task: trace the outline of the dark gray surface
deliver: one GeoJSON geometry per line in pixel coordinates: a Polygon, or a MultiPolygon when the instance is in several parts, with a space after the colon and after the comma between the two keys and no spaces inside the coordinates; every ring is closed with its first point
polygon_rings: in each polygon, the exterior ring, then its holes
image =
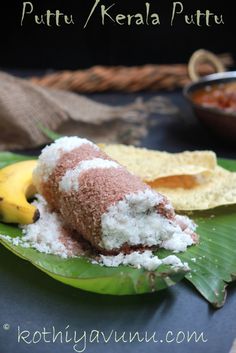
{"type": "Polygon", "coordinates": [[[195,331],[199,333],[204,332],[204,336],[208,341],[204,343],[142,343],[116,343],[112,340],[109,344],[97,343],[90,344],[88,336],[86,352],[90,353],[94,352],[115,353],[125,352],[129,353],[140,352],[182,353],[187,352],[197,353],[201,352],[228,353],[236,331],[235,317],[236,297],[236,285],[231,286],[225,307],[219,310],[212,309],[197,293],[193,288],[185,283],[181,283],[174,287],[159,293],[129,297],[121,297],[103,296],[85,292],[63,285],[50,278],[26,262],[18,258],[1,247],[0,268],[1,287],[0,298],[1,308],[0,349],[1,353],[49,353],[60,352],[65,353],[74,352],[72,344],[46,343],[31,344],[17,343],[17,328],[19,324],[22,330],[28,330],[32,333],[45,327],[50,331],[54,325],[57,330],[65,331],[66,326],[70,324],[70,331],[77,330],[79,337],[85,329],[89,337],[91,330],[98,330],[108,334],[112,330],[116,330],[120,335],[124,331],[141,332],[148,331],[150,336],[156,330],[160,339],[164,339],[166,333],[170,330],[176,333],[180,331],[189,332],[195,331]],[[2,325],[6,323],[10,325],[10,330],[3,330],[2,325]]]}
{"type": "MultiPolygon", "coordinates": [[[[79,338],[85,330],[87,337],[87,345],[83,352],[94,353],[137,353],[141,352],[160,353],[228,353],[236,334],[235,310],[236,306],[236,285],[232,284],[229,289],[228,296],[225,306],[219,310],[214,310],[187,282],[182,282],[174,287],[159,293],[128,297],[121,297],[103,296],[85,292],[60,284],[35,268],[30,264],[18,258],[1,246],[0,265],[0,353],[66,353],[75,352],[72,343],[43,343],[43,339],[38,343],[27,344],[23,342],[17,343],[17,331],[19,325],[21,330],[29,330],[31,334],[30,339],[35,331],[42,331],[44,327],[50,332],[54,326],[56,331],[61,330],[64,334],[67,325],[70,336],[75,329],[79,338]],[[131,343],[114,342],[114,334],[116,330],[120,336],[124,331],[127,337],[128,333],[137,331],[142,335],[147,331],[149,337],[156,331],[159,342],[139,342],[135,340],[131,343]],[[196,331],[199,335],[202,331],[207,342],[197,342],[169,343],[165,342],[165,336],[168,331],[173,331],[174,336],[182,330],[186,336],[196,331]],[[92,330],[100,330],[100,342],[89,343],[89,336],[92,330]],[[102,338],[102,332],[107,336],[114,330],[109,342],[105,344],[102,338]],[[11,326],[7,331],[3,327],[4,323],[11,326]]],[[[181,108],[181,113],[175,117],[161,116],[151,117],[156,119],[159,124],[153,125],[143,143],[147,147],[173,151],[178,151],[186,149],[214,149],[220,157],[236,158],[236,150],[231,146],[226,146],[210,137],[192,116],[180,93],[167,94],[181,108]]],[[[113,94],[93,95],[96,100],[117,104],[129,102],[137,95],[113,94]]],[[[77,347],[81,352],[86,341],[82,340],[77,347]]],[[[151,96],[147,94],[142,95],[145,99],[151,96]]]]}

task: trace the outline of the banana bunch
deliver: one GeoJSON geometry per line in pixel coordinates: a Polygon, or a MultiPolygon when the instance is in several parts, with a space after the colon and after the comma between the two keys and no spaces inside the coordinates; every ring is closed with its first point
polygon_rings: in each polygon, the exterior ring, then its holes
{"type": "Polygon", "coordinates": [[[36,208],[26,200],[32,196],[37,192],[32,182],[32,172],[38,162],[34,160],[30,160],[16,163],[8,166],[0,170],[0,220],[7,223],[11,223],[28,224],[32,223],[37,220],[39,216],[39,213],[36,208]]]}

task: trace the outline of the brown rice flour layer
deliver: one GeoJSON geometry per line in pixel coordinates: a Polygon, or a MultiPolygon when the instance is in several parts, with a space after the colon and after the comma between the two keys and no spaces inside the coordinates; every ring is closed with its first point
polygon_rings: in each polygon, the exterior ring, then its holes
{"type": "Polygon", "coordinates": [[[164,196],[152,190],[137,177],[131,174],[123,167],[104,153],[94,144],[87,140],[76,137],[65,137],[58,140],[43,150],[33,176],[34,181],[38,190],[45,198],[52,209],[60,214],[66,226],[82,235],[88,241],[99,251],[106,254],[114,254],[121,251],[129,253],[131,249],[162,247],[175,251],[183,251],[196,241],[195,226],[187,217],[176,216],[172,207],[164,196]]]}

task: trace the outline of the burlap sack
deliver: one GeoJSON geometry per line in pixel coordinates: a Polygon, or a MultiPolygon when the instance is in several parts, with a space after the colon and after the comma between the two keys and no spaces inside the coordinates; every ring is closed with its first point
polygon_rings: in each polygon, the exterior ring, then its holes
{"type": "Polygon", "coordinates": [[[164,108],[171,113],[175,112],[175,107],[163,101],[159,96],[145,103],[140,99],[129,105],[116,107],[99,103],[80,95],[63,91],[55,90],[41,87],[26,80],[18,78],[0,71],[0,149],[12,149],[33,148],[47,143],[49,140],[42,131],[40,127],[42,126],[65,135],[77,135],[91,139],[97,142],[114,142],[138,144],[140,140],[147,132],[147,127],[148,123],[147,116],[151,113],[157,110],[162,111],[164,103],[164,108]]]}

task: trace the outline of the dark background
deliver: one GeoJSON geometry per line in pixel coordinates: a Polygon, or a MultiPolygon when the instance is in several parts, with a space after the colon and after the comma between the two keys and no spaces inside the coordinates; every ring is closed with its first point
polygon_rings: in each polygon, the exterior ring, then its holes
{"type": "MultiPolygon", "coordinates": [[[[101,19],[98,9],[85,30],[83,26],[95,0],[32,0],[34,7],[33,13],[25,18],[22,28],[20,24],[23,1],[10,0],[1,4],[0,31],[2,39],[1,44],[0,66],[4,68],[69,69],[86,68],[96,64],[109,65],[138,65],[148,63],[165,63],[186,62],[194,50],[201,48],[209,49],[216,53],[229,52],[236,54],[235,37],[235,26],[236,6],[234,1],[210,0],[181,0],[184,7],[183,14],[194,14],[198,8],[205,12],[206,8],[217,14],[223,14],[225,25],[213,25],[209,27],[184,24],[184,15],[180,15],[174,26],[170,27],[170,22],[172,6],[172,0],[149,0],[153,12],[159,12],[161,25],[157,26],[120,26],[107,20],[104,27],[101,23],[101,19]],[[75,24],[49,27],[35,24],[34,19],[35,14],[39,15],[44,14],[47,9],[54,11],[58,9],[68,15],[73,14],[75,24]]],[[[108,6],[115,3],[110,12],[113,16],[118,13],[145,13],[145,0],[101,0],[101,4],[108,6]]]]}

